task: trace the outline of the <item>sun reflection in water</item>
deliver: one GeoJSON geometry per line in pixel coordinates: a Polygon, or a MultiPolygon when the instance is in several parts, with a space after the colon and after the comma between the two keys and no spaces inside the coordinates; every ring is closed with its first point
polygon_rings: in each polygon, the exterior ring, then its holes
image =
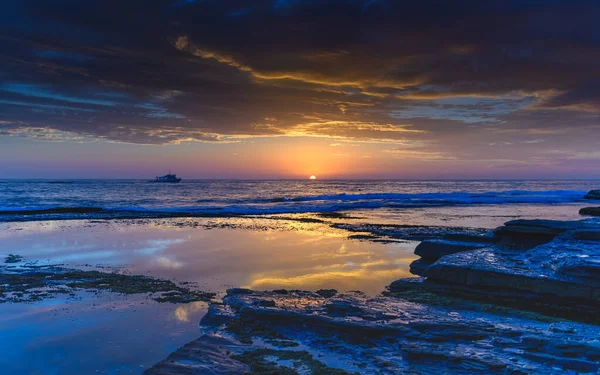
{"type": "Polygon", "coordinates": [[[355,289],[370,293],[380,293],[386,285],[398,278],[408,276],[408,264],[416,258],[413,253],[416,243],[401,243],[383,244],[348,239],[349,232],[331,227],[326,219],[318,215],[297,215],[288,214],[265,218],[227,218],[145,220],[139,223],[130,222],[126,225],[115,223],[89,226],[82,230],[81,226],[70,227],[70,222],[60,231],[29,233],[13,237],[14,242],[6,244],[22,247],[22,255],[31,260],[50,258],[47,249],[51,251],[51,260],[76,258],[79,263],[102,264],[126,267],[128,272],[149,275],[161,278],[198,282],[202,290],[219,292],[227,288],[243,286],[259,289],[276,289],[283,288],[306,289],[333,288],[343,291],[355,289]],[[93,257],[103,251],[107,251],[101,259],[93,257]],[[65,239],[74,246],[64,246],[65,239]]]}
{"type": "Polygon", "coordinates": [[[190,322],[190,315],[200,312],[207,309],[208,305],[204,302],[193,302],[177,307],[174,314],[177,320],[183,322],[190,322]]]}

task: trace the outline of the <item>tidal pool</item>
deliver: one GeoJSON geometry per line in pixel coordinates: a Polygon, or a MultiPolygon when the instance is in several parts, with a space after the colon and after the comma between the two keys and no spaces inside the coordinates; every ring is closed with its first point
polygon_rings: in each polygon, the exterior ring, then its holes
{"type": "MultiPolygon", "coordinates": [[[[415,258],[413,253],[416,242],[375,243],[348,239],[349,233],[316,223],[289,223],[283,226],[272,220],[229,220],[227,226],[221,221],[180,219],[168,221],[149,220],[88,222],[82,221],[7,223],[0,225],[0,258],[13,253],[34,264],[62,264],[68,267],[92,267],[196,283],[200,290],[221,293],[229,287],[245,287],[255,289],[306,289],[335,288],[341,291],[359,290],[372,295],[378,294],[392,281],[409,275],[408,266],[415,258]]],[[[201,334],[197,324],[207,308],[206,302],[184,304],[158,303],[138,295],[124,296],[106,292],[95,293],[78,292],[75,298],[62,296],[33,303],[0,303],[0,366],[11,374],[105,374],[138,373],[201,334]]]]}

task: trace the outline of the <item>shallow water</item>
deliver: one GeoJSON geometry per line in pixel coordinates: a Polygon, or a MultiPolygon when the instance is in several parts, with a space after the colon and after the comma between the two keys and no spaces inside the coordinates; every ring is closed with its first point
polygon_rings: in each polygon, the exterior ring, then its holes
{"type": "Polygon", "coordinates": [[[159,304],[144,297],[123,297],[105,293],[98,295],[79,293],[77,299],[66,299],[61,297],[33,304],[4,304],[0,306],[0,365],[3,374],[37,374],[52,375],[75,374],[138,374],[186,343],[195,339],[200,335],[198,322],[207,310],[207,303],[199,302],[181,306],[170,304],[159,304]]]}
{"type": "MultiPolygon", "coordinates": [[[[303,289],[336,288],[340,290],[361,290],[370,294],[378,294],[393,280],[408,275],[408,265],[414,258],[414,242],[384,244],[347,240],[348,233],[319,224],[291,223],[289,230],[209,229],[190,226],[187,220],[176,220],[165,224],[149,221],[140,223],[126,222],[91,223],[83,221],[4,224],[0,226],[0,255],[14,252],[37,264],[59,264],[116,268],[123,272],[196,282],[202,290],[221,292],[230,287],[240,286],[258,289],[292,288],[303,289]]],[[[206,304],[201,302],[189,304],[160,304],[139,296],[122,296],[104,292],[99,295],[80,293],[77,299],[57,298],[31,304],[0,304],[0,366],[14,374],[34,374],[141,373],[144,369],[200,335],[197,324],[206,310],[206,304]]]]}
{"type": "Polygon", "coordinates": [[[199,283],[203,290],[220,292],[232,286],[259,289],[285,288],[314,289],[329,287],[344,290],[359,290],[372,294],[380,293],[385,285],[397,278],[408,275],[408,264],[415,259],[413,253],[416,242],[386,244],[348,240],[348,232],[331,228],[325,225],[303,223],[291,226],[291,230],[270,229],[261,226],[260,230],[240,229],[207,229],[176,225],[187,221],[176,220],[164,225],[150,221],[139,224],[130,222],[107,222],[92,224],[80,222],[21,224],[16,223],[2,225],[3,233],[0,254],[14,252],[40,264],[88,265],[117,267],[126,272],[199,283]]]}

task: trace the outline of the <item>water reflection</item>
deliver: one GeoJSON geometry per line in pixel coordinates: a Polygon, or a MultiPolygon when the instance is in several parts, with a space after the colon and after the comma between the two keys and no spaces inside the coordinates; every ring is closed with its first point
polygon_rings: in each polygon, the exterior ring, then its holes
{"type": "MultiPolygon", "coordinates": [[[[16,229],[29,224],[13,224],[5,229],[13,234],[0,239],[0,253],[16,252],[28,259],[50,264],[97,265],[116,266],[134,274],[148,274],[159,277],[197,282],[205,289],[218,292],[232,286],[244,286],[258,289],[285,288],[311,289],[330,288],[360,290],[375,295],[394,279],[408,275],[408,264],[415,258],[413,254],[415,242],[380,244],[346,239],[349,233],[320,224],[290,223],[288,230],[270,229],[267,225],[259,230],[218,228],[209,230],[188,225],[182,226],[176,221],[168,225],[158,225],[154,220],[140,224],[132,224],[128,222],[116,222],[85,226],[71,222],[51,230],[36,231],[16,229]]],[[[274,221],[265,220],[268,225],[274,221]]]]}
{"type": "Polygon", "coordinates": [[[174,314],[177,319],[182,322],[189,322],[191,316],[197,315],[198,312],[206,311],[207,307],[207,303],[203,302],[193,302],[188,304],[182,305],[176,308],[174,314]]]}
{"type": "Polygon", "coordinates": [[[22,374],[67,375],[100,373],[105,374],[141,374],[144,370],[186,343],[197,338],[199,334],[197,323],[206,311],[206,304],[199,304],[186,311],[187,320],[178,319],[176,305],[160,304],[141,298],[130,296],[126,298],[105,293],[98,295],[80,293],[77,300],[68,300],[61,297],[36,304],[0,304],[0,365],[3,374],[18,375],[22,374]]]}
{"type": "MultiPolygon", "coordinates": [[[[389,282],[408,274],[408,265],[414,258],[413,252],[415,243],[378,244],[347,239],[348,233],[317,224],[268,220],[254,220],[236,224],[235,220],[209,220],[202,222],[183,219],[169,222],[152,221],[138,222],[61,222],[0,224],[0,257],[13,252],[39,264],[65,264],[69,266],[112,266],[125,272],[195,282],[205,291],[223,292],[226,288],[243,286],[259,289],[293,288],[304,289],[335,288],[341,290],[358,290],[377,295],[389,282]],[[224,229],[223,226],[255,229],[224,229]]],[[[149,366],[200,335],[198,324],[208,305],[201,302],[182,305],[160,304],[139,296],[123,296],[102,292],[98,294],[79,293],[75,299],[61,297],[30,304],[0,304],[0,366],[6,374],[140,374],[149,366]]]]}

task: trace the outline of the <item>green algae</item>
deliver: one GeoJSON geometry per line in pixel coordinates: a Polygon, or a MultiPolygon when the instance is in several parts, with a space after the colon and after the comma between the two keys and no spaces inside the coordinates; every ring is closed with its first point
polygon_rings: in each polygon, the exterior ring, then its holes
{"type": "Polygon", "coordinates": [[[187,286],[177,284],[169,280],[160,279],[142,275],[130,275],[113,272],[89,271],[52,266],[25,266],[17,270],[0,266],[0,303],[13,302],[35,302],[54,297],[58,294],[66,294],[74,296],[76,291],[81,290],[100,292],[105,291],[124,295],[147,294],[152,299],[161,303],[186,303],[198,301],[210,301],[216,294],[194,290],[187,286]]]}
{"type": "Polygon", "coordinates": [[[290,347],[295,346],[291,340],[276,331],[267,324],[256,320],[249,319],[245,320],[241,319],[232,319],[226,323],[226,329],[235,336],[238,341],[245,344],[253,344],[253,337],[258,337],[275,346],[286,346],[290,347]]]}
{"type": "Polygon", "coordinates": [[[309,353],[305,351],[283,350],[279,350],[260,348],[237,355],[232,355],[231,358],[250,366],[250,371],[247,375],[297,375],[301,373],[306,373],[312,375],[350,375],[351,373],[341,369],[330,368],[323,363],[317,360],[309,353]],[[280,365],[276,363],[273,359],[281,361],[291,362],[294,368],[280,365]]]}

